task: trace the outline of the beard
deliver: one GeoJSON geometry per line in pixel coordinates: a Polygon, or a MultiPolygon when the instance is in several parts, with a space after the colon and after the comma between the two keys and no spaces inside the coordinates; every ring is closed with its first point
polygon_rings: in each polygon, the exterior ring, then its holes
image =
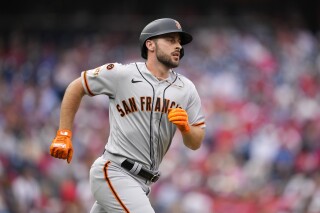
{"type": "Polygon", "coordinates": [[[178,67],[179,63],[179,60],[177,61],[172,60],[170,55],[165,54],[158,46],[156,43],[156,54],[157,60],[163,64],[167,67],[170,68],[174,68],[178,67]]]}

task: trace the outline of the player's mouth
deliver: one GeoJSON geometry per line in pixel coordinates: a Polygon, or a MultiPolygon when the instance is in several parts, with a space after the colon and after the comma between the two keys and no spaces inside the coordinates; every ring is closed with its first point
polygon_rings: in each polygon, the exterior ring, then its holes
{"type": "Polygon", "coordinates": [[[177,52],[173,52],[172,55],[173,56],[176,58],[176,56],[179,60],[180,56],[180,52],[176,51],[177,52]]]}

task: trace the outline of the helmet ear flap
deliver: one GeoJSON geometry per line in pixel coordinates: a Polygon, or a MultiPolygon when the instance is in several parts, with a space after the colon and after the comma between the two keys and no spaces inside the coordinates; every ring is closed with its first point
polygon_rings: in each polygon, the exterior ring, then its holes
{"type": "Polygon", "coordinates": [[[180,51],[180,60],[184,55],[184,48],[181,48],[180,51]]]}
{"type": "Polygon", "coordinates": [[[145,45],[144,43],[144,45],[141,49],[141,56],[145,59],[147,59],[147,49],[145,45]]]}

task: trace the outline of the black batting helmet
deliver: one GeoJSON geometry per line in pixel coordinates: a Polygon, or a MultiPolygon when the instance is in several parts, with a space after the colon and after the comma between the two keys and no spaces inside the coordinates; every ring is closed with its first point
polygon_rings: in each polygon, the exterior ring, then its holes
{"type": "MultiPolygon", "coordinates": [[[[181,45],[183,45],[187,44],[191,42],[193,38],[192,37],[189,33],[183,31],[181,26],[179,22],[173,19],[169,18],[163,18],[152,21],[149,24],[145,26],[140,35],[140,40],[139,38],[141,52],[141,56],[145,59],[147,59],[147,49],[145,45],[146,40],[156,36],[176,32],[180,34],[181,40],[181,45]]],[[[183,47],[180,52],[180,58],[182,58],[184,54],[184,52],[183,47]]]]}

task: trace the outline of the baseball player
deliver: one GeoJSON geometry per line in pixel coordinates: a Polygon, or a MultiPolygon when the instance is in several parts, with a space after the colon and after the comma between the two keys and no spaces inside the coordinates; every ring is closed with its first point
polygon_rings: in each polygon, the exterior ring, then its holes
{"type": "Polygon", "coordinates": [[[96,201],[91,209],[91,213],[100,213],[104,212],[113,213],[154,213],[153,209],[148,198],[151,184],[156,182],[160,177],[159,166],[164,156],[170,147],[172,139],[177,129],[181,132],[184,145],[194,151],[200,147],[205,134],[205,119],[201,109],[201,102],[195,86],[188,78],[175,72],[173,68],[178,67],[180,60],[184,55],[184,50],[181,46],[192,42],[192,36],[183,31],[178,21],[170,18],[162,18],[150,22],[142,31],[140,37],[141,56],[147,61],[127,64],[109,63],[91,70],[83,71],[80,77],[71,82],[66,91],[61,106],[59,129],[50,147],[50,154],[56,158],[66,159],[69,164],[73,156],[72,139],[72,131],[75,114],[84,95],[94,96],[102,94],[107,95],[110,101],[109,111],[110,123],[110,134],[102,155],[97,158],[90,169],[90,184],[93,195],[96,201]]]}

